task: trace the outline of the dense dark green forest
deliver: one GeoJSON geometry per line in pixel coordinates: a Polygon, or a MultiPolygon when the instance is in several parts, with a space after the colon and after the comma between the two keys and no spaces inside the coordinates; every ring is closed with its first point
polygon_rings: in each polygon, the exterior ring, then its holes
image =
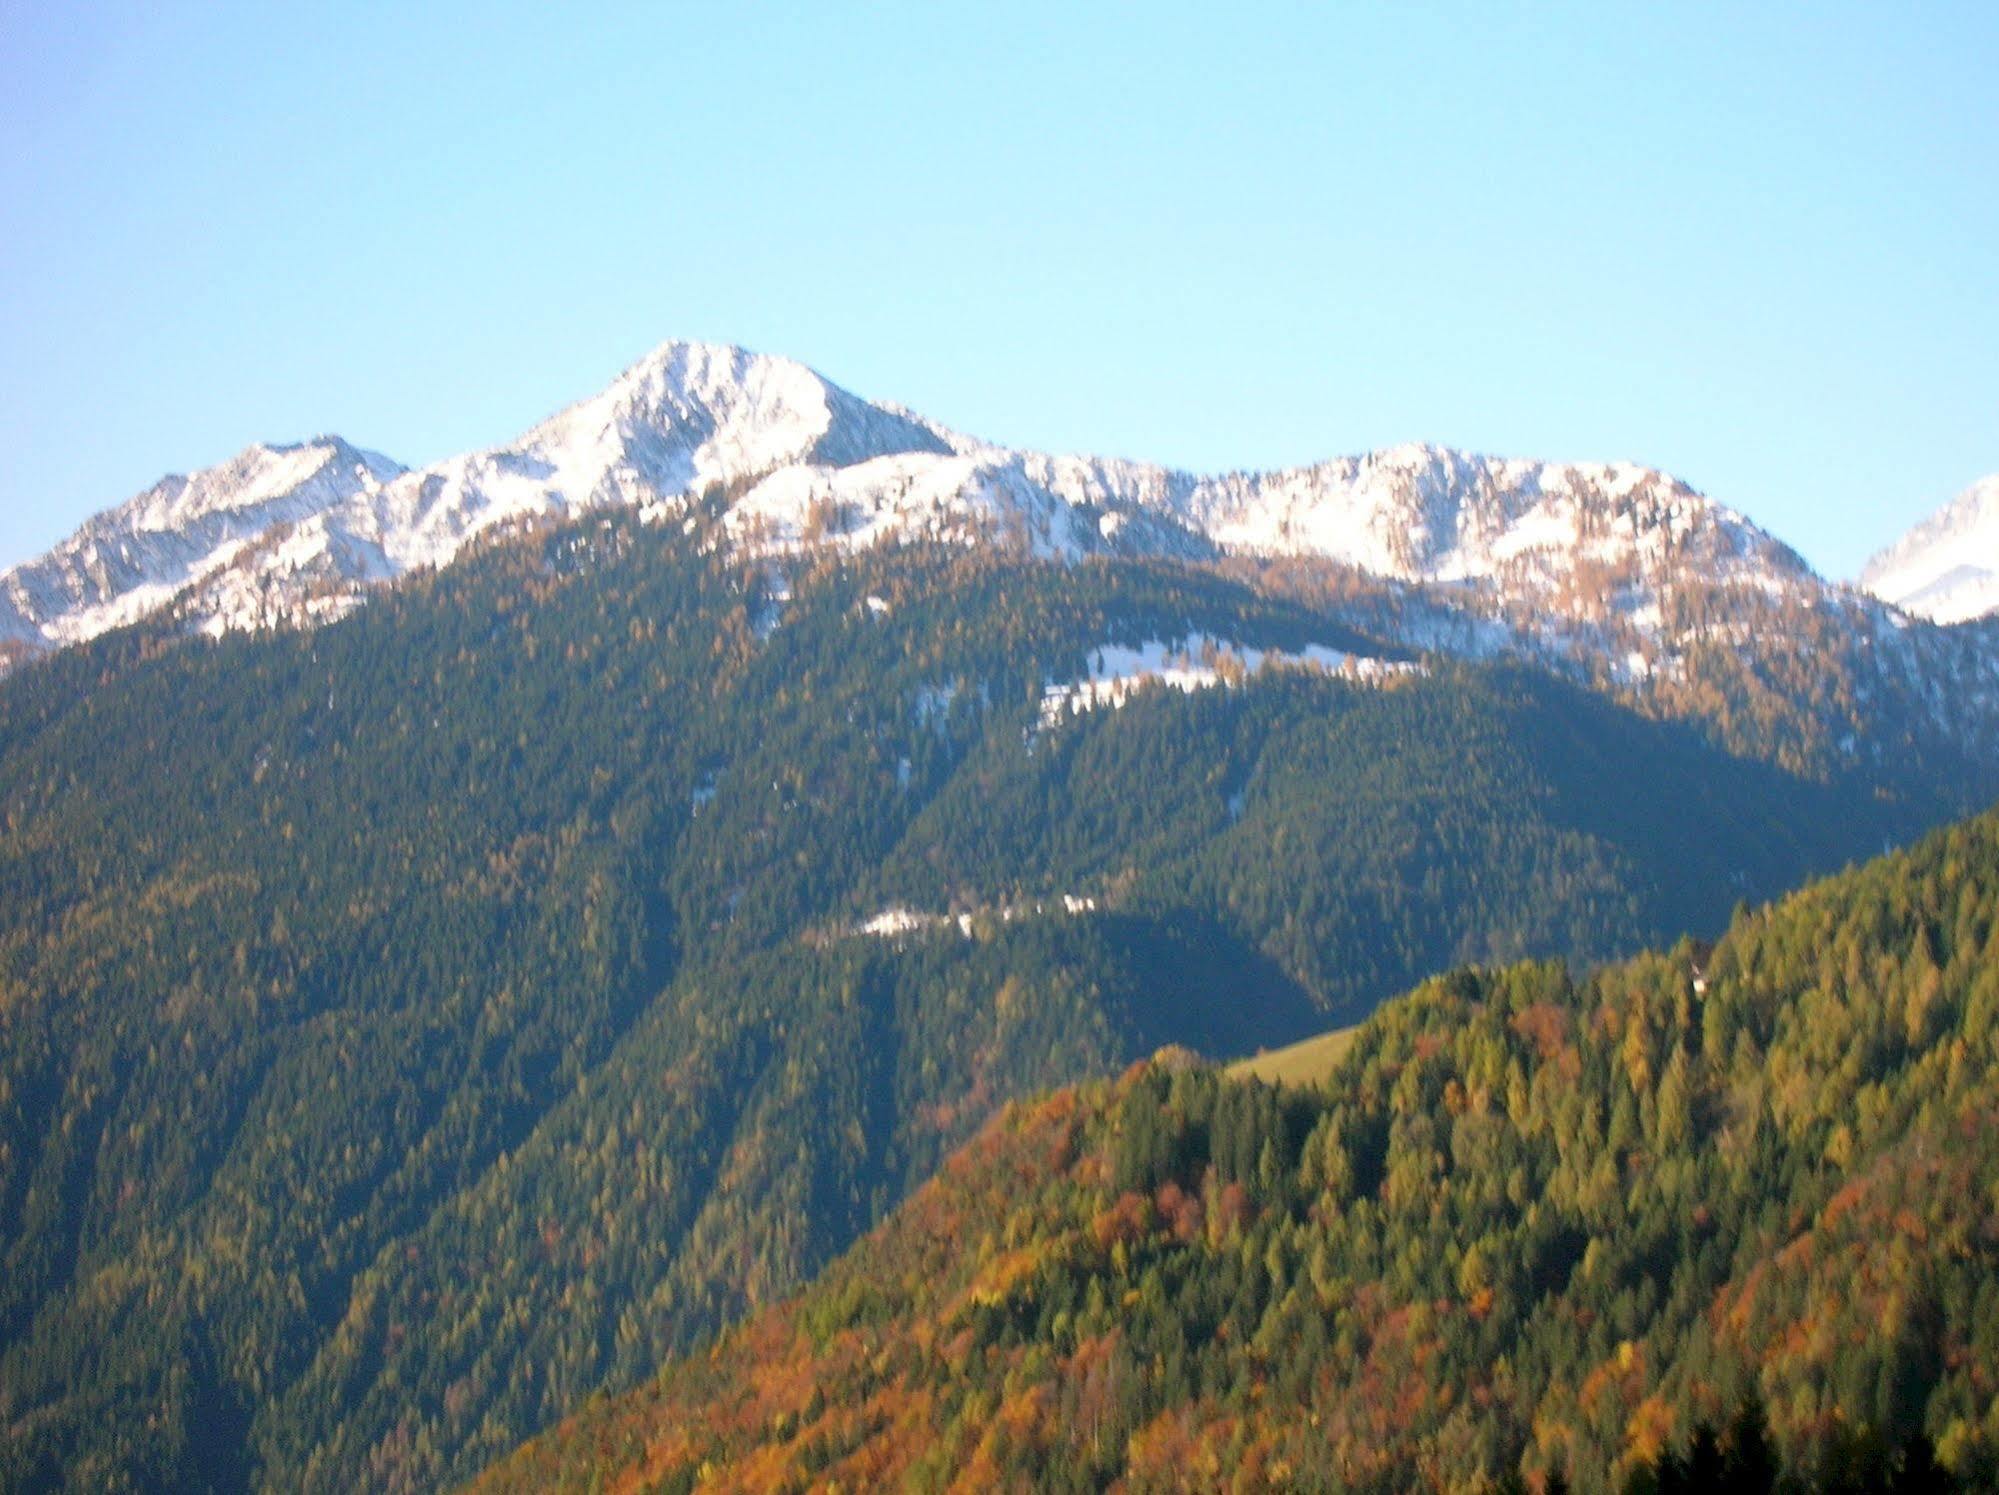
{"type": "Polygon", "coordinates": [[[424,1488],[471,1472],[599,1387],[626,1385],[718,1325],[790,1291],[905,1194],[1003,1099],[1114,1069],[1170,1040],[1223,1056],[1298,1037],[1455,962],[1553,954],[1589,962],[1725,921],[1730,907],[1905,837],[1976,781],[1939,792],[1929,764],[1886,778],[1801,777],[1525,668],[1446,664],[1379,685],[1288,671],[1042,723],[1042,693],[1108,643],[1187,636],[1392,656],[1327,610],[1206,571],[1130,563],[1045,566],[989,551],[912,549],[775,564],[733,557],[714,542],[719,495],[680,526],[621,515],[509,538],[316,632],[190,641],[131,631],[56,656],[0,682],[0,1487],[424,1488]],[[895,905],[955,921],[878,939],[857,926],[895,905]]]}
{"type": "Polygon", "coordinates": [[[1459,970],[1383,1007],[1317,1086],[1274,1088],[1167,1051],[1122,1077],[1015,1104],[810,1289],[624,1396],[602,1400],[493,1471],[482,1488],[728,1489],[887,1488],[1470,1490],[1984,1490],[1999,1482],[1999,813],[1737,918],[1712,951],[1690,941],[1579,978],[1559,961],[1459,970]]]}

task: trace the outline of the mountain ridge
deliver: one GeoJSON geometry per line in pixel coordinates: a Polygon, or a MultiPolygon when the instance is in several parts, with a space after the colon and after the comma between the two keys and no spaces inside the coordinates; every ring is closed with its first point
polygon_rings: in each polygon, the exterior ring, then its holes
{"type": "Polygon", "coordinates": [[[1650,713],[1699,721],[1715,741],[1815,777],[1855,768],[1903,779],[1912,753],[1977,777],[1999,738],[1999,625],[1983,619],[1942,626],[1817,573],[1792,549],[1739,512],[1648,466],[1489,457],[1418,442],[1278,471],[1204,476],[1131,460],[1041,453],[987,443],[903,408],[856,397],[798,362],[715,343],[668,342],[514,440],[407,471],[331,437],[322,447],[348,456],[334,487],[302,470],[288,488],[265,471],[286,448],[252,448],[222,467],[166,483],[98,520],[46,557],[0,576],[0,669],[119,625],[140,624],[164,643],[177,636],[321,625],[346,616],[390,582],[453,565],[473,542],[614,510],[689,534],[764,573],[772,599],[756,626],[778,626],[790,571],[883,546],[994,548],[1060,566],[1133,559],[1232,571],[1255,586],[1289,588],[1376,640],[1411,654],[1470,660],[1514,658],[1592,686],[1650,713]],[[94,572],[77,559],[131,556],[94,572]]]}
{"type": "MultiPolygon", "coordinates": [[[[1718,577],[1768,590],[1850,595],[1745,516],[1662,471],[1630,463],[1497,458],[1426,443],[1407,443],[1294,468],[1202,475],[1130,459],[1029,451],[969,437],[899,406],[857,397],[797,361],[718,344],[669,340],[626,368],[601,391],[562,409],[512,440],[409,470],[368,452],[369,479],[337,494],[298,495],[263,526],[297,525],[280,543],[209,550],[164,566],[139,567],[118,587],[85,587],[56,563],[67,547],[155,530],[176,511],[156,498],[172,479],[86,523],[69,542],[0,576],[12,611],[0,631],[25,649],[61,646],[170,606],[203,632],[321,620],[355,606],[375,584],[420,567],[448,564],[468,539],[498,524],[617,503],[665,516],[710,484],[735,494],[730,524],[739,543],[789,548],[885,538],[1009,536],[1046,555],[1125,554],[1310,556],[1383,578],[1461,591],[1479,586],[1570,616],[1613,582],[1611,611],[1648,625],[1671,567],[1699,565],[1718,577]],[[155,498],[146,526],[131,511],[155,498]]],[[[251,453],[286,449],[255,447],[182,483],[226,486],[251,453]]]]}
{"type": "Polygon", "coordinates": [[[93,516],[51,550],[0,575],[0,639],[24,645],[63,646],[139,620],[226,567],[278,527],[309,520],[406,471],[391,459],[330,434],[291,444],[252,444],[221,464],[186,474],[170,473],[127,502],[93,516]]]}

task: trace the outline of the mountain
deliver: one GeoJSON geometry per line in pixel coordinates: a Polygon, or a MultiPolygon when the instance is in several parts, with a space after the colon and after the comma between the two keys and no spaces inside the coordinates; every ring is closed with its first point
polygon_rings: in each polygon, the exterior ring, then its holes
{"type": "Polygon", "coordinates": [[[1999,738],[1999,631],[1921,626],[1873,596],[1818,578],[1795,553],[1741,516],[1664,473],[1628,464],[1566,464],[1491,458],[1417,444],[1281,472],[1204,477],[1122,460],[1052,456],[997,447],[839,389],[799,363],[720,346],[670,341],[606,388],[503,446],[407,472],[329,439],[294,453],[262,448],[192,479],[172,479],[1,579],[0,648],[24,654],[148,618],[156,629],[209,633],[338,618],[391,579],[451,563],[474,537],[600,510],[628,509],[655,523],[684,524],[713,496],[724,510],[714,541],[745,557],[777,558],[908,543],[981,544],[1060,561],[1141,556],[1214,566],[1325,604],[1336,596],[1349,624],[1408,651],[1528,660],[1615,693],[1646,710],[1702,722],[1726,746],[1817,775],[1859,766],[1894,776],[1909,753],[1984,761],[1999,738]]]}
{"type": "Polygon", "coordinates": [[[1546,669],[1414,652],[1353,621],[1410,599],[1342,591],[1322,574],[1233,574],[1213,564],[929,542],[749,554],[732,542],[740,501],[712,490],[665,524],[621,506],[480,545],[324,627],[176,638],[141,626],[60,651],[0,682],[0,1486],[427,1489],[469,1476],[531,1433],[793,1290],[894,1206],[1006,1099],[1111,1071],[1172,1041],[1225,1057],[1350,1021],[1440,967],[1559,955],[1590,964],[1729,919],[1730,908],[1878,850],[1999,791],[1999,761],[1926,758],[1920,739],[1883,733],[1881,765],[1801,773],[1546,669]]]}
{"type": "Polygon", "coordinates": [[[125,504],[95,517],[49,553],[0,575],[0,643],[27,652],[77,642],[137,621],[192,592],[210,599],[199,620],[209,631],[261,624],[286,616],[324,617],[337,612],[311,593],[313,585],[380,579],[390,574],[380,555],[355,551],[335,542],[326,518],[354,501],[366,501],[403,470],[397,464],[332,436],[292,446],[252,446],[222,465],[187,476],[171,475],[125,504]],[[250,576],[285,577],[286,594],[273,606],[244,584],[250,576]]]}
{"type": "Polygon", "coordinates": [[[637,506],[662,516],[712,484],[731,492],[731,535],[753,548],[870,544],[883,538],[1017,536],[1039,552],[1314,557],[1387,579],[1497,596],[1573,622],[1625,621],[1647,637],[1673,631],[1661,612],[1683,576],[1780,595],[1828,591],[1795,554],[1738,515],[1662,473],[1626,464],[1566,464],[1494,459],[1418,444],[1277,473],[1201,477],[1142,463],[1013,451],[956,434],[901,410],[860,400],[797,363],[728,347],[670,341],[602,391],[505,445],[408,472],[329,440],[293,451],[259,448],[192,479],[174,479],[92,523],[52,555],[8,574],[20,616],[11,634],[72,643],[176,600],[188,621],[207,630],[260,625],[275,615],[322,616],[338,609],[306,605],[330,587],[352,598],[385,578],[449,562],[469,538],[496,525],[606,505],[637,506]],[[346,481],[320,480],[293,493],[321,455],[346,481]],[[280,525],[291,526],[281,545],[234,545],[280,525]],[[171,553],[133,546],[138,535],[181,538],[171,553]],[[47,569],[91,578],[65,590],[41,579],[47,569]],[[229,585],[197,585],[225,567],[236,573],[229,585]]]}
{"type": "Polygon", "coordinates": [[[675,343],[511,445],[410,472],[329,439],[169,482],[8,579],[14,649],[44,656],[0,679],[0,1488],[425,1489],[469,1476],[530,1434],[792,1291],[888,1212],[1005,1100],[1111,1071],[1169,1042],[1227,1057],[1354,1021],[1439,968],[1553,956],[1591,966],[1669,938],[1999,798],[1999,624],[1934,625],[1823,581],[1738,515],[1647,469],[1504,462],[1416,446],[1282,474],[1201,478],[1138,464],[1009,452],[844,393],[792,362],[675,343]]]}
{"type": "Polygon", "coordinates": [[[449,562],[468,539],[495,525],[602,504],[631,504],[794,464],[846,464],[891,452],[948,452],[943,440],[912,419],[862,403],[795,364],[729,348],[669,343],[621,376],[604,393],[559,413],[507,446],[449,459],[415,473],[331,437],[296,448],[253,447],[230,462],[187,478],[171,476],[131,502],[94,519],[57,549],[0,577],[14,614],[0,619],[6,637],[34,645],[72,643],[170,606],[205,633],[336,616],[384,580],[449,562]]]}
{"type": "Polygon", "coordinates": [[[1999,474],[1977,481],[1945,506],[1867,562],[1858,580],[1861,588],[1905,611],[1943,624],[1984,617],[1999,609],[1999,474]]]}
{"type": "Polygon", "coordinates": [[[1680,1490],[1728,1456],[1766,1491],[1780,1464],[1800,1489],[1990,1489],[1999,1474],[1999,1231],[1999,1047],[1999,816],[1988,815],[1767,907],[1742,910],[1712,950],[1690,942],[1582,977],[1554,963],[1456,972],[1387,1005],[1339,1049],[1319,1085],[1279,1091],[1166,1052],[1122,1077],[1012,1107],[811,1287],[622,1397],[599,1401],[492,1470],[476,1489],[1102,1488],[1506,1489],[1614,1489],[1672,1463],[1680,1490]]]}

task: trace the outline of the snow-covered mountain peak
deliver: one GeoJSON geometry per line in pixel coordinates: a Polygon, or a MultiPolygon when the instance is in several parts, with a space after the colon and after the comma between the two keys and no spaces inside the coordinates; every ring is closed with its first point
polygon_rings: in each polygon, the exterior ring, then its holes
{"type": "Polygon", "coordinates": [[[525,443],[584,437],[608,428],[638,448],[670,449],[686,456],[692,480],[721,481],[796,463],[838,466],[904,452],[947,453],[951,446],[928,423],[904,411],[876,405],[852,395],[795,360],[752,352],[738,346],[676,340],[665,342],[623,372],[602,393],[559,414],[524,438],[525,443]]]}
{"type": "Polygon", "coordinates": [[[1198,481],[1187,498],[1191,517],[1202,530],[1234,549],[1265,554],[1316,554],[1372,573],[1413,582],[1446,583],[1483,582],[1536,593],[1573,589],[1584,573],[1656,585],[1697,559],[1720,581],[1748,573],[1784,582],[1816,581],[1803,561],[1742,516],[1667,474],[1631,463],[1562,463],[1491,457],[1442,446],[1409,443],[1299,469],[1198,481]]]}
{"type": "Polygon", "coordinates": [[[1863,589],[1903,610],[1944,624],[1965,621],[1999,611],[1999,473],[1980,479],[1867,562],[1858,579],[1863,589]]]}
{"type": "Polygon", "coordinates": [[[106,537],[128,532],[157,532],[177,529],[211,515],[256,510],[269,503],[301,495],[341,495],[368,483],[381,484],[402,473],[402,466],[381,454],[357,448],[338,436],[325,435],[288,445],[253,444],[216,466],[186,474],[170,474],[124,505],[99,513],[81,527],[75,539],[106,537]]]}
{"type": "Polygon", "coordinates": [[[254,444],[221,464],[186,475],[171,474],[125,504],[96,515],[45,555],[0,573],[0,642],[27,652],[78,641],[145,616],[235,561],[248,548],[373,493],[404,471],[398,463],[332,435],[290,445],[254,444]]]}
{"type": "Polygon", "coordinates": [[[558,415],[529,435],[529,440],[580,420],[611,422],[627,437],[643,432],[722,438],[725,444],[740,450],[758,450],[771,464],[802,459],[831,424],[831,386],[805,366],[790,360],[757,354],[736,346],[669,340],[626,369],[603,392],[558,415]]]}
{"type": "Polygon", "coordinates": [[[714,484],[742,483],[779,470],[837,468],[889,455],[915,453],[942,456],[952,449],[935,429],[908,415],[871,404],[826,381],[801,363],[724,345],[676,341],[663,344],[619,374],[603,391],[553,415],[512,442],[412,471],[387,488],[369,515],[356,515],[346,528],[357,542],[376,548],[391,572],[447,563],[470,536],[507,521],[604,505],[637,506],[672,500],[714,484]]]}

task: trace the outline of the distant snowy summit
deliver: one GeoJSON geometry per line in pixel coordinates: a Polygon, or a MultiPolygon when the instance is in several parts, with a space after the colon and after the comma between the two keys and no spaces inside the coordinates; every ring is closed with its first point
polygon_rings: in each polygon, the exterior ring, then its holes
{"type": "MultiPolygon", "coordinates": [[[[337,552],[312,528],[326,515],[367,497],[404,471],[397,463],[332,436],[288,446],[254,445],[221,465],[187,476],[171,475],[116,509],[95,516],[44,555],[0,574],[0,642],[47,647],[74,643],[139,619],[206,585],[226,590],[225,576],[247,572],[266,575],[288,563],[298,572],[365,582],[392,574],[384,562],[337,552]]],[[[243,624],[259,621],[232,607],[215,614],[243,624]]]]}
{"type": "Polygon", "coordinates": [[[662,516],[715,484],[730,496],[725,522],[736,544],[766,552],[817,546],[862,547],[894,536],[972,543],[991,538],[1057,559],[1095,554],[1302,557],[1332,561],[1378,578],[1616,633],[1606,649],[1674,629],[1678,599],[1689,582],[1770,597],[1851,595],[1818,579],[1795,553],[1739,515],[1663,473],[1630,464],[1568,464],[1491,458],[1415,444],[1274,473],[1201,476],[1136,462],[1024,452],[968,438],[903,409],[854,397],[798,363],[726,346],[670,341],[623,373],[606,389],[500,446],[411,470],[330,437],[293,447],[255,447],[213,470],[171,479],[91,521],[55,549],[0,576],[0,643],[24,653],[75,642],[165,608],[204,632],[321,621],[351,610],[372,587],[417,568],[446,565],[473,536],[505,522],[616,505],[662,516]]]}
{"type": "Polygon", "coordinates": [[[1906,611],[1945,624],[1986,616],[1999,609],[1999,473],[1976,482],[1867,563],[1858,579],[1864,590],[1906,611]]]}
{"type": "Polygon", "coordinates": [[[842,464],[890,450],[946,450],[921,424],[847,396],[794,363],[693,344],[670,344],[629,370],[600,395],[560,413],[506,446],[452,458],[417,472],[331,437],[291,447],[254,446],[228,462],[188,477],[172,476],[120,507],[98,515],[53,550],[0,576],[0,641],[29,649],[73,643],[171,606],[205,632],[319,620],[348,611],[373,586],[423,566],[444,565],[479,531],[530,514],[559,514],[596,504],[652,502],[718,481],[793,464],[842,464]]]}

